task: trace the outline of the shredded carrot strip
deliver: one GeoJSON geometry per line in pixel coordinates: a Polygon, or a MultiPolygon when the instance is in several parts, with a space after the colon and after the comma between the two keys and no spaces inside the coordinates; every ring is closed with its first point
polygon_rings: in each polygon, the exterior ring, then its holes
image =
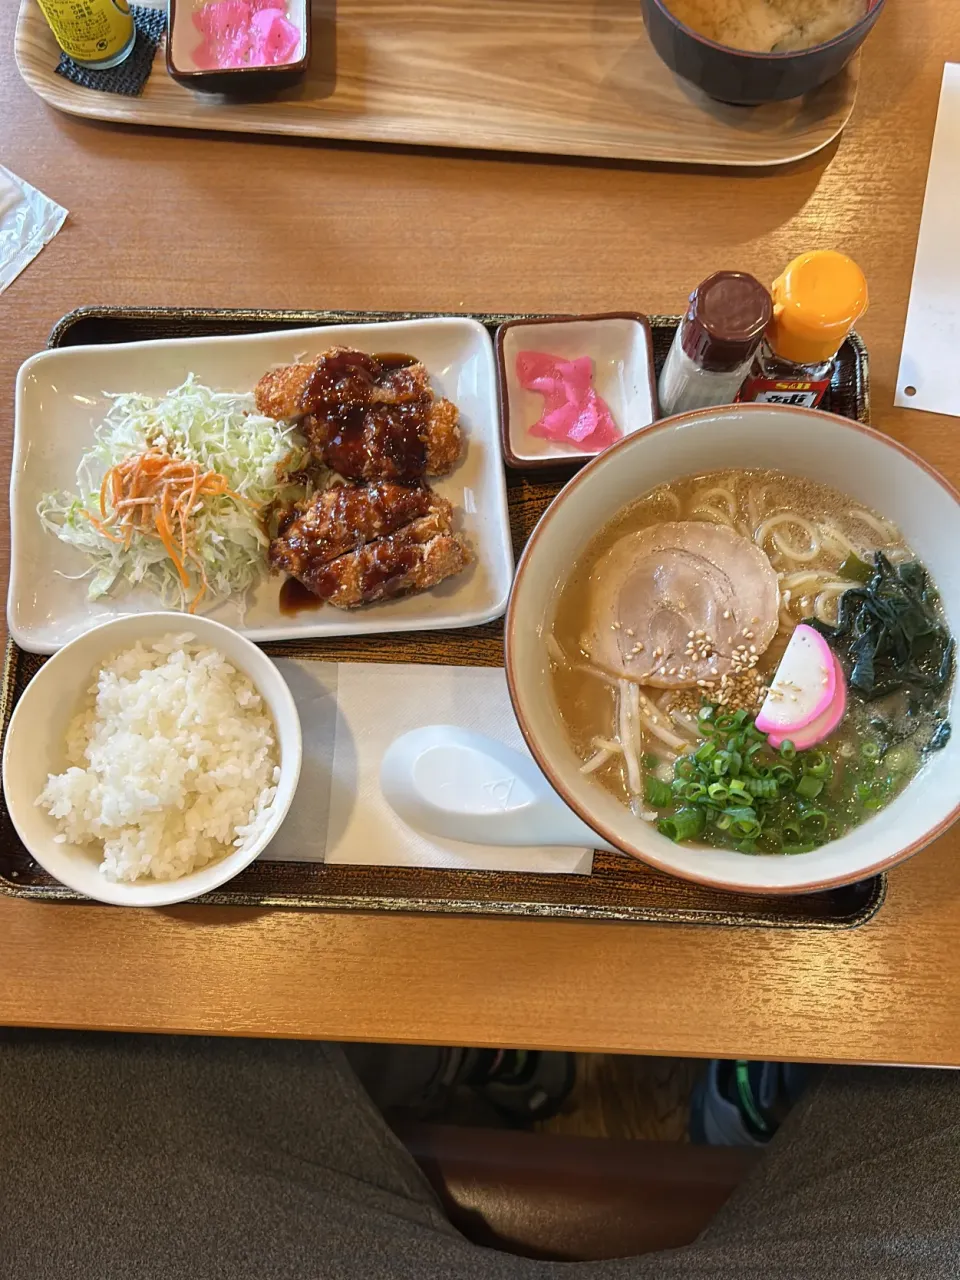
{"type": "Polygon", "coordinates": [[[227,496],[257,509],[257,505],[231,489],[226,477],[215,471],[202,471],[197,464],[170,455],[160,448],[152,447],[140,454],[129,457],[109,470],[103,478],[99,495],[100,519],[86,509],[82,513],[102,536],[129,549],[135,534],[161,541],[185,589],[190,586],[189,564],[194,564],[198,572],[198,588],[188,608],[193,613],[209,586],[202,560],[195,547],[194,519],[199,501],[205,497],[227,496]]]}

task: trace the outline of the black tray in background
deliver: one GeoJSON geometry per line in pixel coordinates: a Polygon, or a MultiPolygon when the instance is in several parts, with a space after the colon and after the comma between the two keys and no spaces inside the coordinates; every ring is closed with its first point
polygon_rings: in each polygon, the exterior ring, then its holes
{"type": "MultiPolygon", "coordinates": [[[[201,904],[521,916],[772,928],[833,929],[854,927],[870,919],[883,902],[886,885],[883,875],[833,891],[798,896],[755,896],[708,889],[660,873],[628,857],[597,852],[592,876],[553,876],[497,872],[258,861],[219,890],[196,901],[201,904]]],[[[50,347],[166,338],[251,333],[263,330],[416,318],[410,313],[372,313],[85,308],[65,316],[52,330],[50,347]]],[[[466,630],[290,642],[265,646],[269,654],[339,661],[420,662],[460,665],[503,665],[501,622],[466,630]]],[[[44,873],[22,846],[0,797],[0,893],[57,902],[85,900],[44,873]]],[[[533,472],[506,472],[515,551],[519,552],[543,511],[577,466],[576,462],[533,472]]],[[[866,350],[855,334],[844,344],[824,407],[865,423],[869,417],[869,377],[866,350]]],[[[4,736],[16,701],[44,659],[9,644],[0,695],[0,737],[4,736]]],[[[669,347],[678,318],[651,317],[658,371],[669,347]]],[[[492,333],[503,320],[528,317],[483,314],[476,316],[492,333]]]]}

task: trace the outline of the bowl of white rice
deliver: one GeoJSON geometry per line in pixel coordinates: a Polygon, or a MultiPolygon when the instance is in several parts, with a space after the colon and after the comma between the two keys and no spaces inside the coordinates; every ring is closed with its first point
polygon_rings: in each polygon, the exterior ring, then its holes
{"type": "Polygon", "coordinates": [[[18,702],[6,736],[2,768],[4,795],[13,824],[32,857],[63,884],[93,899],[117,905],[160,906],[187,900],[217,888],[249,865],[274,837],[291,804],[299,778],[302,749],[299,718],[292,695],[273,661],[245,637],[213,620],[158,612],[117,618],[76,638],[43,665],[18,702]]]}

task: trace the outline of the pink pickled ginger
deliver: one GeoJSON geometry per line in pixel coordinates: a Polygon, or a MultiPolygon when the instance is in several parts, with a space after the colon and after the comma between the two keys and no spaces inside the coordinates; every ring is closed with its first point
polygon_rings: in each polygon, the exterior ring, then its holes
{"type": "Polygon", "coordinates": [[[621,433],[606,403],[593,387],[593,365],[589,357],[568,360],[535,351],[521,351],[516,358],[516,376],[523,389],[541,394],[545,400],[542,416],[530,429],[530,435],[558,442],[565,441],[586,452],[599,452],[617,440],[621,433]]]}
{"type": "Polygon", "coordinates": [[[285,0],[212,0],[193,13],[194,24],[204,37],[194,56],[195,65],[202,70],[276,65],[295,61],[300,45],[300,32],[286,15],[285,0]]]}

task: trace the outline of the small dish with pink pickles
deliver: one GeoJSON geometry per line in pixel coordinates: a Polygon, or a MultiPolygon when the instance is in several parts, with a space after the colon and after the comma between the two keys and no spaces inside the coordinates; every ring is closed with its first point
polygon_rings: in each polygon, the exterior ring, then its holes
{"type": "Polygon", "coordinates": [[[510,466],[523,469],[589,460],[623,437],[650,425],[658,417],[651,329],[646,316],[632,313],[612,313],[599,315],[559,316],[504,322],[497,335],[498,372],[504,457],[510,466]]]}
{"type": "Polygon", "coordinates": [[[262,97],[292,86],[304,77],[310,57],[310,0],[169,0],[168,38],[166,59],[168,72],[178,83],[198,91],[241,97],[262,97]]]}

